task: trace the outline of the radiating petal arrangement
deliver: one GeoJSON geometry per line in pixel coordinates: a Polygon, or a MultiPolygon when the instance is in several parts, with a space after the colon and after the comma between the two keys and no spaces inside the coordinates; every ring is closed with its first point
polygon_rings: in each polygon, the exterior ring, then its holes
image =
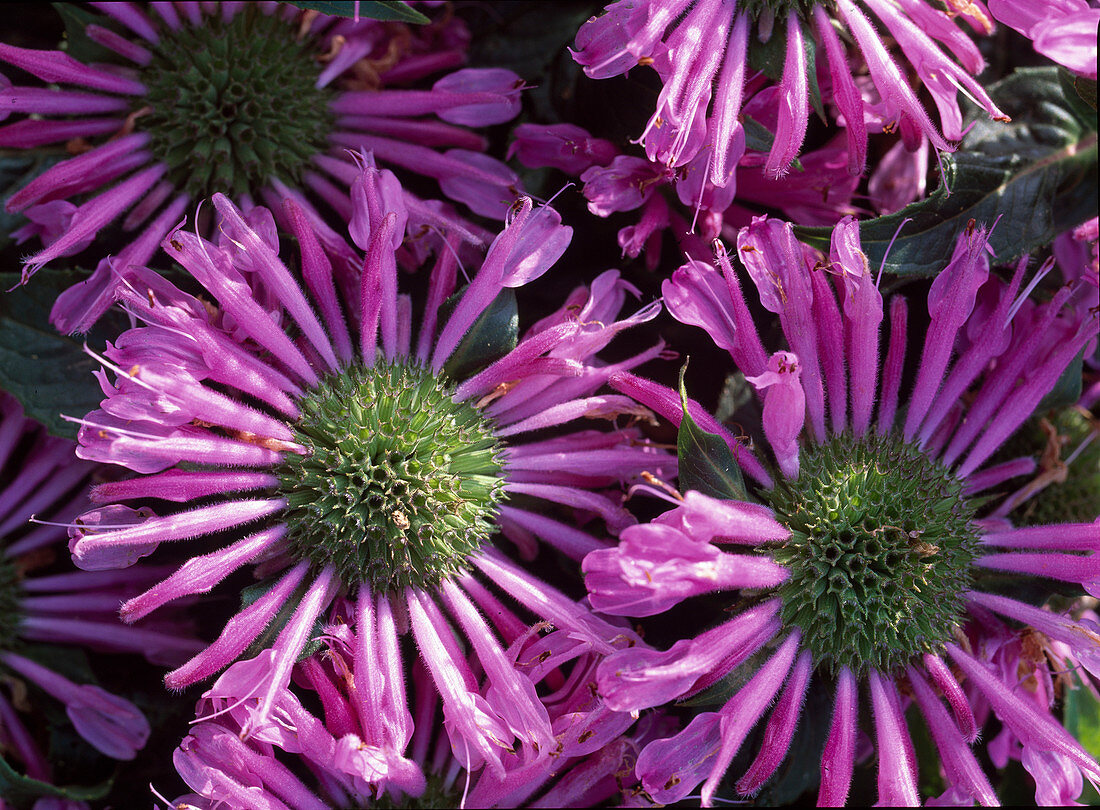
{"type": "MultiPolygon", "coordinates": [[[[62,331],[84,331],[111,304],[111,294],[125,268],[148,262],[162,237],[193,204],[219,191],[235,199],[280,198],[295,185],[347,217],[350,205],[345,187],[356,171],[345,150],[368,149],[379,159],[437,180],[446,195],[486,215],[500,214],[516,199],[518,179],[502,164],[483,154],[485,138],[462,127],[506,122],[518,113],[522,79],[503,68],[453,70],[466,60],[461,30],[432,32],[449,44],[395,41],[411,35],[370,19],[355,21],[322,15],[300,20],[297,8],[275,4],[229,4],[209,9],[197,3],[152,6],[152,15],[134,3],[101,3],[98,9],[126,29],[123,36],[92,22],[87,36],[127,60],[124,68],[108,71],[86,65],[59,51],[41,51],[0,44],[0,60],[46,82],[76,86],[79,90],[0,84],[3,119],[15,112],[34,116],[0,126],[0,147],[19,150],[61,142],[77,156],[62,160],[6,200],[7,212],[26,212],[32,223],[15,234],[18,241],[38,236],[45,246],[24,261],[26,277],[52,261],[80,251],[104,228],[122,217],[123,230],[137,232],[132,251],[120,268],[104,264],[88,286],[60,301],[51,318],[62,331]],[[446,69],[452,71],[425,90],[397,89],[446,69]],[[386,61],[369,59],[381,39],[393,39],[383,49],[398,52],[386,61]]],[[[457,214],[436,210],[432,215],[457,219],[457,214]]],[[[423,204],[410,194],[413,208],[423,204]]]]}
{"type": "MultiPolygon", "coordinates": [[[[670,513],[625,530],[617,547],[590,552],[583,565],[592,602],[606,613],[651,616],[690,596],[751,588],[744,612],[720,625],[732,653],[699,660],[666,684],[646,650],[619,650],[600,664],[600,687],[617,709],[636,710],[697,692],[699,680],[719,680],[780,641],[778,651],[714,716],[706,737],[694,739],[691,725],[674,738],[652,742],[639,757],[639,774],[648,793],[661,804],[681,800],[703,781],[702,800],[707,804],[745,737],[745,730],[725,718],[762,715],[782,687],[790,691],[772,712],[765,747],[736,787],[741,794],[753,795],[783,760],[812,672],[837,689],[832,730],[822,756],[822,772],[846,774],[823,779],[818,803],[842,803],[848,794],[858,713],[857,683],[864,678],[870,695],[878,761],[878,802],[910,805],[919,799],[898,685],[912,693],[935,743],[951,788],[968,800],[986,803],[996,795],[967,745],[978,736],[970,702],[980,695],[1010,732],[1097,782],[1100,765],[1049,716],[1050,704],[1036,708],[1012,693],[1016,670],[1004,682],[971,654],[987,644],[989,611],[1019,620],[1069,645],[1075,655],[1094,656],[1100,637],[1087,626],[983,589],[983,569],[1057,579],[1094,590],[1097,570],[1087,553],[1100,548],[1100,522],[1010,528],[978,518],[967,497],[988,489],[1004,471],[985,463],[1020,425],[1086,342],[1097,339],[1097,315],[1064,308],[1068,287],[1021,317],[1022,262],[1007,285],[989,274],[988,234],[977,228],[960,238],[951,263],[937,276],[928,294],[929,323],[912,389],[898,413],[908,302],[900,296],[890,303],[891,331],[880,376],[878,350],[883,307],[852,219],[834,228],[827,264],[799,247],[788,224],[762,218],[738,234],[738,253],[767,310],[777,313],[790,351],[766,355],[753,321],[734,315],[747,310],[728,255],[717,254],[717,268],[697,262],[677,270],[665,284],[668,310],[686,323],[697,323],[690,299],[710,290],[710,308],[731,316],[703,326],[715,336],[734,335],[726,349],[739,368],[762,373],[745,379],[764,394],[762,430],[783,478],[765,484],[761,505],[718,500],[690,490],[670,513]],[[969,317],[984,339],[974,343],[959,334],[969,317]],[[937,684],[957,716],[952,723],[928,681],[937,684]],[[944,661],[943,651],[965,676],[969,697],[944,661]],[[762,534],[741,527],[751,515],[767,521],[762,534]],[[976,397],[965,403],[958,396],[979,380],[976,397]],[[689,575],[702,586],[686,590],[677,587],[689,575]],[[666,601],[645,610],[635,608],[660,596],[666,601]],[[738,515],[713,524],[719,509],[738,515]],[[729,542],[754,553],[721,550],[729,542]],[[799,444],[805,417],[808,442],[799,444]]],[[[674,397],[662,396],[655,383],[623,372],[610,384],[673,420],[682,416],[674,397]]],[[[720,427],[722,440],[736,448],[738,438],[720,427]]]]}
{"type": "Polygon", "coordinates": [[[326,808],[1005,804],[1100,803],[1100,270],[1097,207],[1096,40],[1100,0],[618,0],[609,4],[446,2],[138,2],[32,5],[0,22],[0,254],[7,283],[0,304],[0,808],[322,809],[326,808]]]}

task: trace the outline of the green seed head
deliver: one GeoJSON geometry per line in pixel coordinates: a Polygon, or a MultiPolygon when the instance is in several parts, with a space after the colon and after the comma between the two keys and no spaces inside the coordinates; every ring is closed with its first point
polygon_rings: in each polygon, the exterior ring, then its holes
{"type": "Polygon", "coordinates": [[[19,625],[21,621],[19,578],[15,564],[6,557],[0,555],[0,651],[11,649],[15,642],[19,625]]]}
{"type": "Polygon", "coordinates": [[[325,380],[299,403],[302,414],[295,427],[298,441],[312,450],[308,456],[288,455],[278,472],[281,494],[289,501],[285,518],[294,555],[319,567],[333,564],[344,584],[353,590],[363,581],[376,593],[395,592],[411,587],[427,589],[465,566],[466,561],[492,532],[503,490],[501,447],[485,417],[470,404],[454,402],[450,386],[419,365],[401,363],[355,366],[325,380]]]}
{"type": "Polygon", "coordinates": [[[914,656],[938,649],[949,640],[963,613],[963,594],[968,590],[979,537],[972,521],[975,514],[962,495],[962,484],[951,472],[896,436],[840,436],[802,452],[798,479],[782,481],[770,494],[771,506],[793,535],[772,554],[792,575],[779,589],[785,625],[798,628],[817,665],[834,670],[846,666],[859,676],[872,668],[889,672],[909,662],[914,656]]]}
{"type": "Polygon", "coordinates": [[[320,72],[309,41],[296,41],[293,27],[277,15],[266,15],[251,4],[227,23],[219,16],[205,16],[203,25],[165,32],[152,60],[141,75],[149,93],[139,103],[151,105],[152,111],[139,119],[139,126],[151,133],[150,151],[169,166],[168,178],[196,198],[206,198],[216,190],[234,196],[257,190],[274,177],[294,182],[306,161],[325,149],[333,118],[327,107],[331,92],[314,86],[320,72]]]}

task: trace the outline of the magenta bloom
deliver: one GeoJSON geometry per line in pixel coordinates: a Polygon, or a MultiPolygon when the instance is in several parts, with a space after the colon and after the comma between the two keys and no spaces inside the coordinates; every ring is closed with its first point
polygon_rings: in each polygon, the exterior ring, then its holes
{"type": "Polygon", "coordinates": [[[989,11],[996,20],[1007,25],[1033,41],[1035,50],[1055,62],[1086,78],[1097,79],[1097,29],[1100,24],[1100,8],[1094,0],[1043,0],[1037,3],[1024,0],[989,0],[989,11]]]}
{"type": "MultiPolygon", "coordinates": [[[[664,299],[675,318],[705,328],[763,396],[763,428],[778,470],[693,404],[697,425],[724,438],[762,503],[723,500],[693,491],[651,524],[626,528],[616,548],[593,551],[583,562],[593,607],[614,615],[653,616],[694,595],[743,589],[740,613],[707,630],[709,621],[663,652],[640,648],[615,652],[599,665],[599,690],[612,709],[638,710],[696,693],[733,673],[743,685],[720,709],[699,713],[682,733],[647,745],[636,772],[657,802],[677,802],[700,784],[708,804],[749,732],[776,699],[757,758],[735,784],[742,795],[754,794],[779,766],[795,733],[807,687],[815,679],[836,693],[830,731],[821,762],[820,804],[842,804],[848,795],[857,747],[860,684],[869,693],[878,759],[878,801],[884,804],[918,804],[916,764],[903,710],[915,701],[940,753],[951,800],[996,803],[997,798],[970,749],[989,710],[999,718],[1037,782],[1037,801],[1049,801],[1050,773],[1063,774],[1062,797],[1084,778],[1100,782],[1100,766],[1051,715],[1051,692],[1036,694],[1018,683],[1019,654],[1004,646],[1004,626],[993,613],[1067,648],[1088,671],[1100,675],[1100,637],[1095,626],[1012,599],[1014,577],[1047,577],[1100,593],[1100,522],[1013,528],[1007,520],[975,505],[971,498],[1035,467],[1034,459],[989,460],[1035,408],[1073,357],[1096,335],[1097,318],[1066,305],[1073,292],[1067,286],[1046,303],[1027,305],[1019,290],[1027,261],[1020,263],[1009,285],[989,275],[986,233],[979,229],[962,235],[950,264],[935,278],[928,297],[930,323],[904,410],[898,407],[907,338],[907,301],[897,297],[890,303],[888,348],[880,367],[879,348],[883,303],[851,219],[836,226],[827,264],[800,247],[787,224],[761,218],[740,232],[736,246],[765,308],[777,315],[790,350],[768,354],[761,342],[726,254],[719,249],[717,267],[692,261],[664,284],[664,299]]],[[[672,391],[627,373],[611,384],[677,423],[682,417],[680,398],[672,391]]]]}
{"type": "MultiPolygon", "coordinates": [[[[64,331],[85,330],[110,304],[113,289],[130,266],[147,264],[164,236],[194,202],[221,190],[245,206],[262,194],[277,202],[299,187],[347,217],[351,209],[345,190],[356,170],[345,150],[370,149],[381,161],[437,180],[444,194],[487,216],[500,217],[517,196],[518,178],[503,164],[483,154],[485,139],[465,128],[504,122],[518,114],[521,79],[504,69],[466,69],[450,73],[426,90],[392,89],[462,65],[468,34],[459,20],[412,30],[375,20],[332,17],[277,4],[153,4],[151,14],[133,2],[94,4],[129,36],[95,24],[87,26],[88,37],[116,53],[127,66],[82,64],[63,52],[29,50],[0,43],[0,59],[60,88],[14,86],[0,74],[0,122],[14,113],[31,116],[0,126],[0,147],[22,149],[63,142],[77,155],[55,165],[6,200],[8,212],[24,212],[32,222],[15,233],[17,240],[39,235],[46,247],[26,260],[24,280],[52,260],[82,251],[105,226],[121,220],[122,229],[139,233],[124,255],[102,262],[93,277],[59,300],[51,319],[64,331]]],[[[453,221],[454,215],[405,195],[417,221],[453,221]]]]}
{"type": "Polygon", "coordinates": [[[538,125],[525,123],[516,127],[512,135],[513,139],[508,151],[508,158],[517,157],[523,165],[531,167],[554,167],[570,175],[578,176],[593,165],[607,165],[619,154],[618,148],[609,141],[591,136],[586,130],[573,124],[538,125]]]}
{"type": "Polygon", "coordinates": [[[900,131],[911,151],[926,137],[936,149],[949,151],[962,134],[962,116],[958,101],[959,92],[977,101],[992,117],[1007,120],[974,77],[985,67],[978,49],[952,18],[961,15],[977,32],[988,33],[993,27],[981,2],[953,3],[949,13],[923,0],[900,2],[839,0],[834,5],[792,4],[784,15],[765,3],[746,0],[621,0],[608,6],[604,15],[590,19],[578,32],[574,57],[592,79],[618,76],[637,66],[651,66],[664,82],[655,110],[640,138],[649,159],[670,169],[691,166],[713,188],[726,189],[734,182],[734,171],[745,150],[745,133],[740,119],[747,97],[760,89],[759,83],[750,83],[749,54],[753,41],[782,37],[782,77],[773,103],[777,112],[774,141],[764,170],[773,178],[784,175],[802,148],[818,79],[806,54],[816,52],[816,65],[827,65],[832,98],[848,130],[849,172],[859,175],[865,167],[868,131],[865,119],[881,119],[884,132],[900,131]],[[836,24],[850,35],[870,76],[879,101],[869,105],[852,74],[848,50],[835,29],[836,24]],[[916,97],[922,86],[931,94],[939,112],[940,125],[934,124],[916,97]],[[882,29],[893,39],[905,60],[900,63],[883,42],[882,29]],[[912,69],[922,84],[914,89],[903,75],[912,69]]]}
{"type": "MultiPolygon", "coordinates": [[[[271,718],[256,726],[254,719],[259,700],[249,694],[251,680],[269,661],[267,657],[232,665],[204,695],[198,706],[198,722],[173,756],[178,772],[198,795],[185,798],[200,807],[213,807],[220,800],[239,807],[250,794],[250,806],[315,808],[365,806],[383,797],[395,802],[412,799],[425,806],[515,807],[537,798],[541,806],[591,806],[619,793],[623,784],[615,777],[629,770],[639,750],[634,740],[620,736],[635,722],[629,713],[609,712],[589,686],[599,659],[563,629],[543,634],[518,624],[503,629],[516,665],[543,694],[538,700],[555,733],[549,756],[502,736],[497,738],[502,775],[451,745],[453,717],[440,712],[440,695],[422,661],[415,661],[410,674],[411,691],[407,702],[396,647],[384,647],[382,661],[363,660],[373,646],[352,602],[340,600],[324,633],[325,654],[304,660],[295,669],[295,682],[277,693],[271,718]],[[322,708],[320,717],[303,706],[304,697],[322,708]],[[304,780],[295,775],[309,772],[317,778],[304,780]],[[296,759],[308,767],[287,768],[296,759]]],[[[462,673],[476,683],[475,701],[483,704],[492,699],[493,678],[462,673]]]]}
{"type": "Polygon", "coordinates": [[[124,620],[135,621],[175,598],[208,592],[230,573],[250,562],[265,581],[257,598],[230,620],[216,642],[165,679],[173,689],[210,677],[240,657],[277,616],[273,644],[248,663],[249,694],[260,698],[248,729],[263,728],[323,613],[339,607],[356,623],[355,669],[374,729],[398,758],[408,741],[398,649],[410,635],[439,693],[456,757],[503,773],[502,752],[516,740],[545,758],[554,747],[554,730],[527,674],[517,670],[503,649],[518,622],[472,571],[514,598],[532,617],[569,630],[571,642],[604,655],[633,636],[592,616],[494,549],[489,537],[498,530],[529,560],[542,542],[575,560],[606,543],[532,506],[559,507],[600,518],[613,534],[634,522],[617,495],[602,492],[669,462],[633,429],[556,431],[545,439],[524,436],[573,421],[650,414],[627,397],[595,393],[610,377],[659,354],[660,344],[611,366],[594,357],[617,333],[657,315],[657,304],[616,320],[631,287],[612,270],[572,293],[561,308],[515,339],[510,290],[542,275],[564,251],[572,234],[554,211],[522,200],[469,283],[459,293],[456,253],[446,249],[430,271],[423,301],[399,292],[395,255],[407,214],[396,177],[367,163],[353,187],[350,234],[361,254],[332,232],[320,235],[292,199],[281,212],[298,241],[305,291],[295,282],[264,225],[272,216],[261,208],[245,213],[220,194],[214,197],[220,244],[177,229],[163,245],[218,304],[204,304],[143,268],[118,289],[121,304],[144,325],[125,333],[106,351],[102,408],[81,421],[79,455],[124,466],[141,475],[95,488],[93,497],[102,504],[158,499],[184,505],[166,515],[115,504],[88,512],[70,530],[72,557],[82,569],[105,570],[128,566],[164,544],[219,535],[224,546],[187,562],[177,572],[121,607],[124,620]],[[482,697],[470,670],[475,660],[492,685],[482,697]]]}
{"type": "Polygon", "coordinates": [[[140,653],[159,663],[178,663],[201,648],[175,623],[143,628],[119,626],[116,615],[120,604],[156,578],[156,571],[42,573],[36,570],[52,557],[46,552],[66,536],[63,524],[87,507],[88,478],[94,466],[73,458],[74,443],[47,436],[42,428],[24,417],[17,401],[6,393],[0,395],[0,464],[5,485],[0,494],[0,679],[12,692],[11,700],[0,690],[0,739],[33,779],[50,782],[51,768],[15,708],[28,702],[20,683],[31,683],[62,704],[76,731],[99,752],[116,759],[131,760],[149,739],[150,726],[137,706],[94,685],[76,683],[37,662],[35,652],[43,644],[78,646],[98,651],[140,653]]]}

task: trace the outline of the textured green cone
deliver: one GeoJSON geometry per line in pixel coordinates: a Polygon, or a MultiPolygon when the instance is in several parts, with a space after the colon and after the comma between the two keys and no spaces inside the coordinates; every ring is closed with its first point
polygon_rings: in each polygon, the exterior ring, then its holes
{"type": "Polygon", "coordinates": [[[150,148],[156,158],[169,166],[168,179],[200,200],[219,190],[233,197],[260,190],[272,177],[295,182],[309,156],[324,151],[334,118],[327,108],[332,92],[314,86],[320,71],[309,40],[296,41],[293,26],[276,15],[266,16],[257,7],[247,7],[226,24],[219,16],[206,16],[201,27],[182,26],[179,31],[166,31],[150,65],[141,72],[149,93],[138,103],[151,105],[152,111],[139,119],[139,127],[152,133],[150,148]]]}
{"type": "Polygon", "coordinates": [[[495,514],[504,495],[500,446],[487,419],[471,405],[452,401],[452,388],[420,366],[397,363],[353,368],[328,378],[299,403],[302,414],[295,428],[298,441],[313,450],[307,457],[289,455],[279,470],[280,491],[289,501],[285,516],[293,553],[319,567],[334,565],[343,583],[351,589],[366,581],[376,593],[431,587],[460,568],[494,530],[495,514]]]}
{"type": "Polygon", "coordinates": [[[972,584],[971,566],[979,542],[972,508],[962,496],[962,483],[949,471],[895,436],[856,438],[845,435],[802,451],[798,479],[781,481],[769,495],[770,505],[793,534],[784,544],[773,549],[773,558],[791,571],[790,579],[779,587],[785,625],[799,628],[816,664],[835,671],[845,665],[858,675],[872,668],[888,672],[950,640],[964,610],[962,596],[972,584]]]}

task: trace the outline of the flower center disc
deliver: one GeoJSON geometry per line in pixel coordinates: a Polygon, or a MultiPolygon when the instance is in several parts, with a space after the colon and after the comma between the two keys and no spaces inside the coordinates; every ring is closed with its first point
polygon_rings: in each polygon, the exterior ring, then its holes
{"type": "Polygon", "coordinates": [[[280,492],[289,500],[285,518],[293,551],[299,559],[309,559],[318,567],[334,565],[343,583],[352,588],[365,581],[376,594],[432,586],[465,566],[466,559],[492,534],[498,506],[504,495],[500,446],[487,419],[473,406],[453,401],[451,388],[420,366],[400,363],[353,367],[325,380],[298,403],[302,414],[295,427],[297,441],[313,450],[308,456],[289,455],[278,471],[280,492]]]}
{"type": "Polygon", "coordinates": [[[817,664],[836,670],[845,665],[858,675],[872,668],[887,672],[908,663],[914,656],[936,650],[949,640],[964,611],[963,595],[971,586],[971,565],[979,545],[973,509],[962,496],[962,484],[950,471],[894,436],[840,437],[802,453],[799,478],[780,482],[771,494],[771,505],[793,534],[784,545],[773,550],[775,560],[790,569],[790,579],[779,587],[785,625],[798,627],[817,664]]]}
{"type": "Polygon", "coordinates": [[[258,7],[248,4],[227,23],[220,15],[205,15],[202,26],[183,26],[177,31],[165,30],[151,62],[141,75],[149,93],[139,103],[152,105],[152,112],[139,119],[139,126],[152,134],[150,148],[156,158],[169,165],[168,179],[196,198],[207,198],[216,190],[234,197],[259,188],[274,177],[293,182],[305,162],[326,147],[332,120],[327,104],[332,92],[314,87],[319,73],[309,40],[296,41],[293,26],[277,15],[264,15],[258,7]]]}

